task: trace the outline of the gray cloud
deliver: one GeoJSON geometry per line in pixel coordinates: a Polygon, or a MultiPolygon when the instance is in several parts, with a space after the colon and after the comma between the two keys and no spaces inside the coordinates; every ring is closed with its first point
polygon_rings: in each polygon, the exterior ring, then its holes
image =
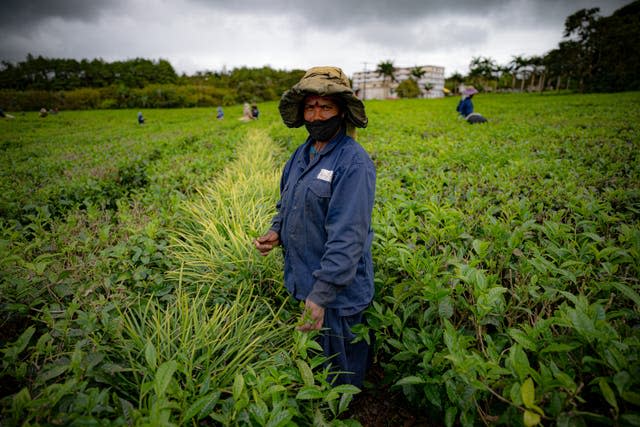
{"type": "Polygon", "coordinates": [[[113,60],[139,57],[168,59],[179,72],[192,72],[225,67],[270,65],[282,68],[304,68],[321,62],[342,64],[346,71],[356,71],[367,60],[369,64],[386,59],[396,60],[399,67],[426,63],[445,66],[448,74],[454,70],[465,72],[472,56],[488,56],[505,63],[511,55],[539,55],[555,47],[561,38],[566,17],[581,8],[600,7],[604,17],[631,0],[392,0],[326,0],[322,2],[303,2],[296,0],[171,0],[8,0],[3,3],[3,12],[0,16],[0,60],[21,61],[29,53],[46,56],[113,60]]]}
{"type": "Polygon", "coordinates": [[[91,22],[97,18],[104,12],[115,11],[123,7],[127,3],[123,0],[64,0],[60,1],[52,0],[5,0],[3,3],[3,12],[0,16],[0,27],[5,31],[9,30],[18,31],[28,31],[35,25],[46,19],[53,18],[59,18],[63,20],[75,20],[91,22]]]}
{"type": "Polygon", "coordinates": [[[632,0],[610,0],[606,1],[588,0],[406,0],[327,0],[320,2],[308,2],[292,0],[247,0],[239,1],[217,0],[188,0],[206,7],[239,13],[274,15],[286,14],[296,16],[302,22],[323,27],[333,28],[345,25],[373,22],[382,22],[392,25],[396,25],[398,30],[402,31],[401,25],[429,18],[437,19],[454,16],[467,19],[482,18],[488,15],[502,17],[504,23],[525,22],[532,24],[543,25],[557,21],[582,8],[600,7],[601,11],[609,13],[632,0]]]}

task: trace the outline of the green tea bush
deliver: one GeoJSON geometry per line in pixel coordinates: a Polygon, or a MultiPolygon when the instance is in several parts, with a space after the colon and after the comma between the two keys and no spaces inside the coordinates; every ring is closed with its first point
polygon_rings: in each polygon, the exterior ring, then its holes
{"type": "Polygon", "coordinates": [[[637,93],[617,97],[479,96],[476,107],[490,119],[486,126],[474,126],[447,118],[455,107],[453,100],[440,101],[449,108],[420,109],[417,102],[383,104],[385,119],[377,127],[374,115],[363,139],[378,164],[378,190],[375,217],[375,253],[378,295],[370,311],[369,329],[376,332],[379,358],[390,382],[401,388],[410,400],[447,424],[533,425],[553,421],[559,425],[638,425],[638,410],[639,338],[638,247],[638,127],[629,123],[630,115],[638,118],[637,93]]]}
{"type": "MultiPolygon", "coordinates": [[[[282,291],[280,257],[259,257],[250,241],[267,228],[277,196],[277,179],[288,154],[305,139],[305,129],[289,129],[281,124],[275,103],[261,105],[261,120],[241,123],[241,106],[227,107],[225,120],[216,122],[214,109],[144,110],[146,125],[136,125],[135,110],[65,112],[42,119],[32,112],[0,123],[0,345],[0,420],[3,425],[102,424],[152,425],[187,424],[257,425],[358,424],[348,415],[354,388],[331,389],[313,337],[292,331],[300,309],[282,291]]],[[[478,95],[474,105],[490,122],[473,126],[455,117],[456,98],[366,102],[370,125],[357,134],[377,166],[377,191],[374,211],[376,296],[368,312],[368,325],[358,331],[363,340],[375,334],[375,362],[385,375],[370,378],[370,393],[389,388],[404,395],[415,412],[427,413],[435,425],[617,425],[640,425],[640,318],[640,248],[639,93],[609,95],[478,95]]],[[[118,103],[129,95],[115,90],[118,103]]]]}

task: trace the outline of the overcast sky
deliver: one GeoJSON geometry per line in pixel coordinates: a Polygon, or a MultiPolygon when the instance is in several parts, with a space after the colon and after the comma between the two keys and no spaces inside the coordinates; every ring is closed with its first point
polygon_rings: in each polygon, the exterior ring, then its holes
{"type": "Polygon", "coordinates": [[[500,64],[507,64],[514,55],[540,55],[556,47],[562,38],[565,18],[581,8],[599,7],[601,16],[607,16],[631,0],[348,0],[305,1],[298,0],[4,0],[0,17],[0,59],[12,62],[23,61],[28,53],[52,58],[101,59],[109,61],[137,58],[167,59],[179,73],[193,74],[197,71],[231,69],[242,66],[257,67],[267,65],[277,69],[305,69],[317,65],[338,65],[349,75],[366,68],[372,70],[382,61],[391,60],[397,66],[435,65],[444,66],[447,77],[457,71],[466,75],[470,60],[475,56],[491,57],[500,64]]]}

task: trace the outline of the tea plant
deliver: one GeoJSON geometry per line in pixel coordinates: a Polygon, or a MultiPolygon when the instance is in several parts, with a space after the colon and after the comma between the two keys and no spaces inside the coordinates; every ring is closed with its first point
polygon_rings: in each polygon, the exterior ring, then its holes
{"type": "Polygon", "coordinates": [[[474,425],[479,420],[489,424],[533,425],[554,420],[559,425],[602,424],[638,425],[637,381],[640,365],[638,358],[638,235],[638,126],[637,93],[617,97],[516,97],[483,97],[489,116],[495,116],[490,126],[471,126],[445,119],[441,110],[421,111],[415,102],[386,109],[385,127],[377,127],[373,117],[363,139],[378,163],[378,190],[374,229],[378,296],[370,311],[369,329],[376,331],[380,362],[391,379],[411,400],[448,424],[474,425]],[[506,112],[505,107],[516,108],[509,100],[529,102],[522,117],[506,112]],[[627,106],[619,110],[610,108],[612,102],[627,106]]]}
{"type": "MultiPolygon", "coordinates": [[[[102,424],[109,425],[259,425],[358,424],[349,414],[356,388],[331,388],[313,337],[293,331],[300,310],[282,290],[281,259],[275,254],[262,259],[250,242],[267,228],[277,197],[277,180],[287,155],[306,138],[304,129],[287,129],[280,121],[275,103],[262,105],[260,121],[240,123],[241,106],[226,108],[226,121],[215,121],[213,109],[146,111],[147,125],[135,125],[135,111],[62,112],[42,120],[30,113],[0,123],[0,357],[0,422],[4,425],[102,424]]],[[[376,364],[385,371],[381,381],[370,377],[371,392],[391,386],[438,425],[640,425],[640,285],[639,96],[636,92],[612,95],[479,95],[475,105],[490,123],[471,126],[455,117],[456,99],[366,102],[370,124],[357,135],[376,163],[378,178],[374,212],[376,297],[368,312],[368,325],[359,329],[361,340],[375,335],[376,364]]]]}

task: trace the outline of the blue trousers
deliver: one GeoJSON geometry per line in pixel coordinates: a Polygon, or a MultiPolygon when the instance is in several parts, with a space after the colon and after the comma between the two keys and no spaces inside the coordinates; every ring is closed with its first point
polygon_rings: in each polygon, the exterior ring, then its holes
{"type": "Polygon", "coordinates": [[[363,311],[346,317],[339,316],[337,309],[326,308],[324,318],[323,329],[318,337],[318,341],[323,349],[324,355],[330,358],[328,362],[333,373],[330,378],[334,385],[349,384],[362,388],[366,371],[369,365],[370,358],[369,351],[369,345],[363,340],[356,343],[352,343],[355,337],[351,330],[353,326],[364,322],[363,311]]]}

